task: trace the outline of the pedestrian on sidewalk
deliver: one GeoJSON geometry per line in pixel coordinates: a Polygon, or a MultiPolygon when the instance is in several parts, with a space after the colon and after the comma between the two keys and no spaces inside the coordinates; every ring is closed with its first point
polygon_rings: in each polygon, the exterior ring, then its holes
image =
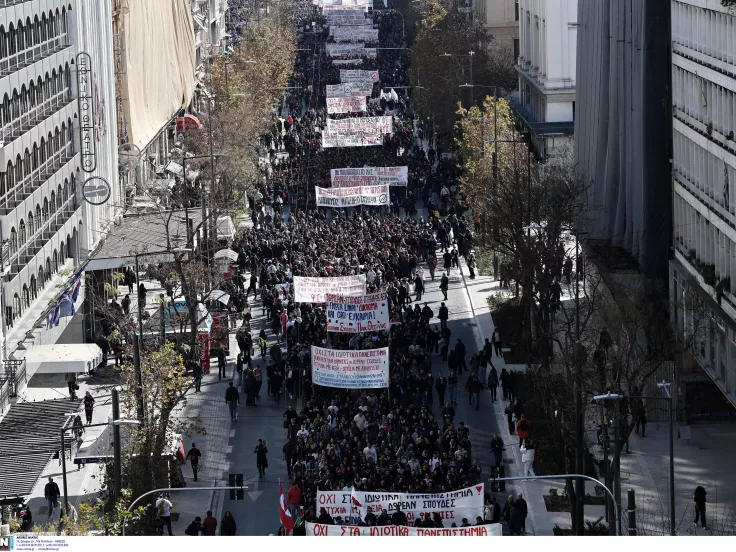
{"type": "Polygon", "coordinates": [[[445,272],[442,277],[440,283],[440,289],[443,294],[444,301],[448,300],[449,279],[448,274],[449,273],[445,272]]]}
{"type": "Polygon", "coordinates": [[[516,428],[517,434],[519,438],[519,443],[520,449],[524,443],[529,437],[531,425],[529,421],[528,421],[523,413],[520,418],[516,424],[516,428]]]}
{"type": "Polygon", "coordinates": [[[701,486],[696,486],[693,497],[695,505],[695,518],[693,523],[696,527],[700,518],[703,529],[707,529],[706,520],[706,490],[701,486]]]}
{"type": "Polygon", "coordinates": [[[501,371],[500,377],[499,378],[502,389],[503,395],[503,400],[509,400],[509,394],[508,390],[509,384],[509,373],[504,366],[501,371]]]}
{"type": "Polygon", "coordinates": [[[533,465],[535,457],[535,449],[533,443],[529,439],[525,439],[524,442],[520,448],[522,455],[522,460],[523,466],[522,475],[527,476],[534,476],[536,475],[533,468],[533,465]]]}
{"type": "Polygon", "coordinates": [[[173,536],[171,524],[171,509],[173,505],[168,499],[168,495],[162,493],[156,501],[156,508],[160,523],[159,527],[162,535],[164,526],[168,529],[168,535],[173,536]]]}
{"type": "Polygon", "coordinates": [[[44,496],[47,502],[48,510],[48,518],[51,519],[53,512],[55,506],[61,493],[60,492],[58,485],[51,476],[48,482],[44,488],[44,496]]]}
{"type": "Polygon", "coordinates": [[[416,297],[416,301],[421,301],[423,292],[424,293],[425,289],[422,277],[420,274],[417,274],[414,279],[414,289],[416,297]]]}
{"type": "Polygon", "coordinates": [[[227,362],[226,357],[224,351],[221,349],[217,351],[218,365],[218,381],[225,377],[226,377],[226,372],[227,362]]]}
{"type": "Polygon", "coordinates": [[[195,389],[195,393],[201,392],[201,384],[203,377],[203,369],[201,363],[195,362],[193,366],[193,376],[195,389]]]}
{"type": "Polygon", "coordinates": [[[513,435],[515,430],[514,417],[513,401],[509,400],[509,401],[504,411],[507,417],[508,428],[510,435],[513,435]]]}
{"type": "Polygon", "coordinates": [[[265,476],[265,471],[268,466],[268,461],[267,456],[268,450],[266,445],[266,441],[258,438],[258,443],[254,450],[257,460],[257,466],[259,473],[259,477],[262,478],[265,476]]]}
{"type": "Polygon", "coordinates": [[[502,342],[501,335],[498,328],[494,328],[491,340],[495,351],[496,356],[501,357],[502,355],[502,342]]]}
{"type": "Polygon", "coordinates": [[[499,382],[498,374],[495,367],[492,365],[488,378],[488,386],[491,393],[492,402],[496,402],[497,398],[497,390],[499,382]]]}
{"type": "Polygon", "coordinates": [[[449,311],[444,302],[442,302],[438,313],[438,317],[440,321],[440,328],[444,330],[447,326],[447,322],[449,318],[449,311]]]}
{"type": "Polygon", "coordinates": [[[93,412],[95,400],[92,396],[89,391],[86,391],[84,399],[83,399],[86,422],[88,425],[92,423],[93,412]]]}
{"type": "Polygon", "coordinates": [[[185,535],[190,536],[198,536],[202,530],[202,520],[198,515],[190,524],[185,531],[185,535]]]}
{"type": "Polygon", "coordinates": [[[192,445],[188,453],[187,452],[186,460],[190,460],[191,464],[195,483],[198,479],[198,467],[200,459],[202,455],[194,442],[192,445]]]}
{"type": "Polygon", "coordinates": [[[70,372],[65,376],[65,380],[67,384],[70,400],[76,400],[76,392],[79,388],[77,381],[77,376],[75,372],[70,372]]]}
{"type": "Polygon", "coordinates": [[[201,534],[204,536],[215,536],[218,523],[216,519],[212,514],[212,510],[208,510],[204,519],[202,523],[201,530],[201,534]]]}
{"type": "Polygon", "coordinates": [[[237,408],[240,402],[239,393],[237,389],[231,380],[227,389],[226,388],[225,399],[226,403],[228,406],[231,419],[233,422],[237,420],[237,408]]]}
{"type": "Polygon", "coordinates": [[[236,523],[230,511],[228,509],[225,513],[220,525],[220,536],[236,536],[236,523]]]}
{"type": "Polygon", "coordinates": [[[493,439],[491,440],[490,445],[491,450],[494,457],[494,462],[496,468],[500,467],[502,463],[502,453],[504,449],[504,445],[503,441],[498,434],[495,434],[493,439]]]}
{"type": "Polygon", "coordinates": [[[521,517],[521,533],[524,534],[526,533],[526,528],[525,524],[528,513],[528,506],[522,494],[519,494],[517,499],[515,503],[515,508],[518,509],[519,513],[521,517]]]}
{"type": "Polygon", "coordinates": [[[476,264],[474,256],[471,252],[466,258],[466,263],[468,267],[469,273],[469,278],[474,280],[475,276],[475,270],[476,264]]]}
{"type": "Polygon", "coordinates": [[[437,265],[437,259],[433,251],[427,262],[431,279],[433,282],[435,279],[435,272],[437,265]]]}
{"type": "Polygon", "coordinates": [[[457,389],[458,379],[456,375],[454,370],[450,370],[448,378],[448,385],[450,394],[449,398],[452,405],[457,405],[457,389]]]}

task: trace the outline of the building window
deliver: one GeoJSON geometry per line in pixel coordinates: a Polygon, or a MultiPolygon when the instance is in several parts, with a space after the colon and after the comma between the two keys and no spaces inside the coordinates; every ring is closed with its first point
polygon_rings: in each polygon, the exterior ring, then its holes
{"type": "Polygon", "coordinates": [[[513,39],[513,47],[514,57],[515,63],[518,63],[518,59],[520,54],[520,40],[518,39],[513,39]]]}
{"type": "Polygon", "coordinates": [[[520,17],[520,16],[519,10],[520,12],[519,4],[519,0],[515,0],[515,21],[519,21],[520,17]]]}

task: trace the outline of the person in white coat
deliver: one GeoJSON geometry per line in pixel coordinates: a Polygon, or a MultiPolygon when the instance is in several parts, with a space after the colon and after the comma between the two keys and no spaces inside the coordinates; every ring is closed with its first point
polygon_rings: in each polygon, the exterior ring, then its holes
{"type": "Polygon", "coordinates": [[[535,476],[533,468],[533,464],[535,459],[535,451],[534,444],[527,439],[522,445],[520,449],[522,455],[523,471],[523,475],[526,476],[530,475],[535,476]]]}

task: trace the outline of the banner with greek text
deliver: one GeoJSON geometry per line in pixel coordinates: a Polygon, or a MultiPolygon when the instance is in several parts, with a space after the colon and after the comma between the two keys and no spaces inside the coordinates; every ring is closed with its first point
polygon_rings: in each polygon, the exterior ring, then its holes
{"type": "Polygon", "coordinates": [[[386,184],[390,186],[406,186],[408,183],[408,166],[396,166],[394,167],[371,167],[331,169],[331,183],[333,188],[386,184]]]}
{"type": "Polygon", "coordinates": [[[374,29],[372,25],[367,25],[363,26],[330,26],[330,33],[334,38],[336,42],[377,42],[379,38],[379,29],[374,29]]]}
{"type": "Polygon", "coordinates": [[[327,98],[341,98],[357,96],[371,96],[373,93],[373,83],[366,82],[356,83],[346,83],[326,86],[326,94],[327,98]]]}
{"type": "Polygon", "coordinates": [[[385,291],[373,294],[353,297],[326,295],[327,325],[327,332],[350,333],[358,333],[370,331],[381,331],[389,329],[389,315],[388,296],[385,291]]]}
{"type": "Polygon", "coordinates": [[[340,69],[340,83],[357,82],[369,82],[374,83],[379,81],[379,74],[378,70],[370,70],[348,69],[340,69]]]}
{"type": "Polygon", "coordinates": [[[453,522],[459,525],[463,518],[467,518],[469,522],[473,522],[477,516],[483,516],[484,496],[484,483],[474,486],[451,492],[428,494],[418,494],[352,491],[350,499],[354,508],[358,509],[359,514],[363,519],[367,512],[367,508],[371,507],[374,514],[378,516],[383,510],[387,510],[389,517],[395,512],[397,504],[406,515],[409,523],[428,515],[431,516],[435,513],[439,513],[443,520],[449,525],[453,522]]]}
{"type": "Polygon", "coordinates": [[[293,281],[295,297],[295,302],[306,303],[325,303],[325,294],[351,296],[361,296],[366,294],[366,279],[365,274],[336,277],[308,277],[294,276],[293,281]]]}
{"type": "Polygon", "coordinates": [[[354,57],[356,56],[361,57],[366,56],[365,50],[366,50],[364,42],[354,43],[356,44],[330,43],[326,44],[326,51],[328,56],[333,57],[354,57]]]}
{"type": "Polygon", "coordinates": [[[379,133],[375,133],[371,134],[367,133],[345,135],[337,132],[331,133],[327,131],[322,131],[322,148],[341,147],[379,146],[383,144],[383,134],[379,133]]]}
{"type": "Polygon", "coordinates": [[[350,113],[365,112],[367,108],[366,100],[366,96],[356,96],[352,97],[345,97],[327,98],[326,100],[327,110],[328,114],[339,114],[350,113]]]}
{"type": "Polygon", "coordinates": [[[316,204],[319,206],[338,208],[352,207],[361,205],[376,206],[389,205],[389,187],[385,185],[378,186],[362,186],[339,188],[323,188],[315,186],[316,204]]]}
{"type": "Polygon", "coordinates": [[[502,525],[498,523],[466,527],[430,528],[399,526],[390,525],[384,526],[376,526],[328,525],[306,522],[307,536],[326,536],[330,537],[337,536],[421,536],[445,537],[474,536],[486,537],[497,536],[502,536],[502,525]]]}
{"type": "Polygon", "coordinates": [[[312,379],[314,384],[334,388],[362,389],[385,388],[389,387],[389,351],[387,347],[375,349],[361,350],[337,350],[311,346],[312,379]]]}
{"type": "Polygon", "coordinates": [[[325,11],[324,15],[326,19],[326,24],[331,28],[334,26],[356,26],[360,27],[372,24],[372,19],[366,18],[366,12],[362,9],[335,9],[333,10],[325,11]]]}
{"type": "Polygon", "coordinates": [[[342,10],[356,8],[365,8],[373,5],[372,0],[313,0],[313,4],[322,7],[326,11],[331,9],[342,10]]]}
{"type": "Polygon", "coordinates": [[[327,118],[327,122],[326,131],[331,134],[346,135],[365,133],[372,134],[393,134],[393,117],[389,116],[379,116],[377,117],[361,117],[341,119],[340,120],[327,118]]]}
{"type": "Polygon", "coordinates": [[[363,63],[363,59],[333,59],[332,64],[336,66],[341,66],[358,65],[363,63]]]}

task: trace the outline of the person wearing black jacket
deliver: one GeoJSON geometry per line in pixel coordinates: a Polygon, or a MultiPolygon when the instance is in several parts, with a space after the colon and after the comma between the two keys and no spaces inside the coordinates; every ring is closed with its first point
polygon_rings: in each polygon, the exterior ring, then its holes
{"type": "Polygon", "coordinates": [[[194,442],[192,445],[188,453],[187,452],[186,460],[190,460],[192,468],[193,473],[194,481],[197,481],[198,467],[199,461],[202,455],[194,442]]]}
{"type": "Polygon", "coordinates": [[[228,509],[222,519],[220,526],[220,536],[236,536],[236,524],[234,519],[230,511],[228,509]]]}
{"type": "Polygon", "coordinates": [[[325,508],[321,508],[319,517],[317,519],[317,523],[321,524],[332,525],[334,524],[334,521],[332,517],[328,514],[325,508]]]}
{"type": "Polygon", "coordinates": [[[233,382],[229,382],[229,386],[226,390],[225,397],[226,402],[228,406],[231,418],[231,421],[236,421],[237,417],[237,407],[239,404],[240,399],[238,390],[234,386],[233,382]]]}
{"type": "Polygon", "coordinates": [[[376,523],[377,526],[386,526],[391,524],[391,517],[390,519],[387,513],[387,510],[384,509],[378,517],[376,523]]]}
{"type": "Polygon", "coordinates": [[[391,517],[391,524],[398,526],[407,526],[407,518],[405,513],[401,509],[398,503],[396,505],[396,509],[391,517]]]}
{"type": "Polygon", "coordinates": [[[504,444],[502,439],[496,433],[490,443],[490,447],[494,458],[495,467],[500,467],[502,460],[502,452],[504,449],[504,444]]]}
{"type": "Polygon", "coordinates": [[[453,370],[451,370],[447,380],[450,392],[450,401],[452,405],[457,405],[457,389],[458,379],[453,370]]]}
{"type": "MultiPolygon", "coordinates": [[[[449,317],[449,312],[444,302],[442,302],[439,310],[438,317],[440,321],[440,325],[442,329],[447,328],[447,321],[449,317]]],[[[444,298],[447,299],[447,297],[444,298]]],[[[446,296],[446,291],[445,294],[446,296]]]]}
{"type": "Polygon", "coordinates": [[[525,524],[528,513],[528,508],[527,503],[523,497],[523,495],[519,494],[517,499],[515,503],[515,508],[518,509],[521,516],[521,529],[522,533],[526,533],[526,529],[525,524]]]}
{"type": "Polygon", "coordinates": [[[365,524],[368,526],[375,526],[377,523],[377,518],[373,512],[371,507],[368,507],[368,510],[364,519],[365,524]]]}
{"type": "MultiPolygon", "coordinates": [[[[440,289],[443,294],[444,298],[444,300],[448,300],[447,294],[449,286],[449,279],[447,273],[444,273],[441,279],[440,285],[440,289]]],[[[446,326],[446,320],[443,325],[443,328],[445,324],[446,326]]]]}
{"type": "Polygon", "coordinates": [[[445,405],[444,398],[447,386],[447,379],[439,372],[435,384],[435,388],[438,394],[439,400],[439,404],[445,405]]]}

